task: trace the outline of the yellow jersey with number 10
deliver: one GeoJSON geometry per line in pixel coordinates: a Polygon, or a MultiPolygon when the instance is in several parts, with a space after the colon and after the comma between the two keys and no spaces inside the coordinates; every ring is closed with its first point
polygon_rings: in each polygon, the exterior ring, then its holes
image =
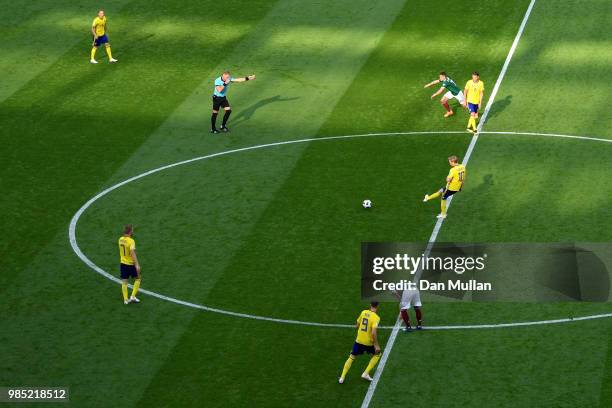
{"type": "Polygon", "coordinates": [[[135,250],[135,241],[131,237],[125,236],[121,236],[118,241],[120,256],[120,263],[127,265],[134,265],[134,260],[131,254],[131,250],[135,250]]]}
{"type": "Polygon", "coordinates": [[[374,312],[368,309],[362,311],[357,320],[358,325],[358,331],[357,335],[356,342],[366,346],[371,346],[374,344],[372,334],[372,329],[377,327],[380,321],[380,317],[374,312]]]}
{"type": "Polygon", "coordinates": [[[460,191],[463,185],[465,179],[466,173],[466,169],[464,165],[458,164],[450,169],[448,176],[452,180],[448,184],[447,189],[451,191],[460,191]]]}
{"type": "Polygon", "coordinates": [[[97,38],[105,34],[106,16],[102,18],[96,16],[93,21],[92,26],[95,30],[97,38]]]}

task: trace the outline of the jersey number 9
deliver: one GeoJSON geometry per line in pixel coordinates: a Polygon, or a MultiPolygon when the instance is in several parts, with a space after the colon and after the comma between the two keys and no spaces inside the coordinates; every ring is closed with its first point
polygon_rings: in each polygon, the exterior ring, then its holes
{"type": "Polygon", "coordinates": [[[361,326],[361,331],[367,332],[368,328],[369,321],[368,318],[363,318],[362,321],[361,326]]]}

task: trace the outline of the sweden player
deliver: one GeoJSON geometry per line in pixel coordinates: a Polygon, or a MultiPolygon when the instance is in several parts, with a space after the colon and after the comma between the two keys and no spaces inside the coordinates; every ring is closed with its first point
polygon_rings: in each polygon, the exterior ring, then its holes
{"type": "Polygon", "coordinates": [[[447,159],[451,168],[446,179],[446,186],[435,193],[431,195],[425,195],[423,203],[441,196],[441,212],[436,218],[446,218],[446,200],[457,192],[461,191],[466,179],[466,169],[464,165],[460,164],[457,156],[451,156],[447,159]]]}
{"type": "Polygon", "coordinates": [[[444,117],[448,117],[454,114],[448,102],[451,99],[456,99],[461,105],[465,107],[465,98],[463,93],[457,85],[454,80],[447,76],[446,72],[442,71],[439,75],[439,78],[425,85],[424,88],[429,88],[429,87],[440,83],[442,85],[440,89],[431,96],[432,100],[446,90],[446,92],[441,99],[440,102],[446,110],[444,117]]]}
{"type": "Polygon", "coordinates": [[[97,48],[103,44],[105,45],[105,49],[109,59],[109,63],[114,63],[118,60],[113,58],[110,45],[108,40],[107,31],[107,21],[104,10],[99,10],[98,15],[94,18],[91,29],[93,36],[93,41],[90,60],[90,63],[97,64],[98,62],[95,58],[97,48]]]}
{"type": "Polygon", "coordinates": [[[479,73],[475,71],[472,75],[472,79],[467,81],[464,91],[470,113],[470,117],[466,130],[472,133],[477,133],[477,127],[476,122],[478,118],[478,112],[480,105],[481,107],[484,94],[484,84],[479,77],[479,73]]]}
{"type": "Polygon", "coordinates": [[[237,78],[232,77],[229,71],[225,71],[221,76],[215,79],[213,95],[212,99],[213,105],[211,120],[211,133],[217,134],[219,131],[216,127],[216,121],[220,106],[223,107],[225,112],[222,121],[221,130],[225,132],[230,132],[226,125],[231,113],[231,107],[226,96],[227,91],[231,83],[238,83],[256,79],[256,75],[251,75],[243,77],[237,78]]]}
{"type": "Polygon", "coordinates": [[[377,331],[380,319],[377,313],[379,302],[372,301],[369,309],[363,310],[356,321],[357,337],[350,354],[344,365],[341,375],[338,382],[342,384],[356,356],[366,353],[373,355],[369,363],[361,377],[368,381],[372,381],[370,374],[371,370],[376,366],[381,356],[381,349],[378,342],[377,331]]]}
{"type": "Polygon", "coordinates": [[[136,297],[141,281],[141,268],[136,254],[135,243],[133,236],[133,226],[129,224],[124,227],[123,235],[118,240],[120,259],[120,273],[122,281],[122,291],[124,302],[126,305],[133,302],[138,303],[141,301],[136,297]],[[131,277],[135,279],[132,292],[130,297],[128,300],[128,281],[131,277]]]}

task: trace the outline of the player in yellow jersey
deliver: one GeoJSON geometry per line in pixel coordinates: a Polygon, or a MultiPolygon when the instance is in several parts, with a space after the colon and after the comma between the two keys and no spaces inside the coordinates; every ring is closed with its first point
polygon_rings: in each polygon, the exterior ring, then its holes
{"type": "Polygon", "coordinates": [[[446,203],[447,199],[462,189],[466,179],[466,169],[464,165],[458,163],[458,156],[450,156],[448,159],[451,168],[446,179],[446,186],[435,193],[431,195],[425,195],[423,203],[441,196],[441,212],[436,218],[446,218],[446,203]]]}
{"type": "Polygon", "coordinates": [[[118,241],[120,257],[120,271],[122,282],[122,291],[124,302],[126,305],[133,302],[138,303],[141,301],[136,297],[141,281],[141,268],[136,253],[135,242],[133,238],[133,226],[129,224],[124,227],[124,232],[118,241]],[[128,281],[131,277],[135,279],[131,296],[128,300],[128,281]]]}
{"type": "Polygon", "coordinates": [[[108,40],[107,31],[107,21],[104,10],[99,10],[97,15],[94,19],[92,25],[91,31],[93,35],[93,41],[91,53],[90,63],[94,64],[98,63],[95,57],[97,49],[101,44],[105,44],[105,49],[109,59],[109,63],[114,63],[118,61],[112,57],[111,47],[108,40]]]}
{"type": "Polygon", "coordinates": [[[376,366],[381,356],[381,349],[378,342],[377,331],[380,319],[377,313],[379,302],[372,301],[369,309],[363,310],[356,321],[357,337],[350,354],[344,365],[341,375],[338,382],[342,384],[356,356],[360,355],[366,352],[373,355],[367,367],[361,376],[364,380],[372,381],[370,374],[371,370],[376,366]]]}
{"type": "Polygon", "coordinates": [[[484,84],[479,77],[479,73],[475,71],[472,75],[472,79],[467,81],[464,92],[468,105],[470,116],[466,130],[472,133],[477,133],[477,126],[478,112],[479,108],[482,104],[484,93],[484,84]]]}

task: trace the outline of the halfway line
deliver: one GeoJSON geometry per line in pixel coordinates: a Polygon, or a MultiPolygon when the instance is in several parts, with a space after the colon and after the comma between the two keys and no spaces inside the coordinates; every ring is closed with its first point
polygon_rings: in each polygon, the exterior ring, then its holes
{"type": "MultiPolygon", "coordinates": [[[[462,164],[467,167],[467,165],[478,140],[478,133],[482,130],[491,108],[495,97],[499,89],[526,25],[536,0],[531,0],[512,44],[506,58],[488,101],[481,119],[477,128],[477,132],[472,138],[464,157],[462,164]]],[[[361,408],[368,408],[370,404],[378,383],[385,367],[387,361],[396,339],[401,326],[401,319],[398,317],[388,341],[375,374],[362,403],[361,408]]],[[[443,218],[439,218],[432,232],[425,254],[427,256],[436,240],[444,220],[443,218]]],[[[415,275],[415,281],[418,281],[423,270],[419,270],[415,275]]],[[[453,196],[451,196],[447,204],[447,213],[450,208],[453,196]]]]}

